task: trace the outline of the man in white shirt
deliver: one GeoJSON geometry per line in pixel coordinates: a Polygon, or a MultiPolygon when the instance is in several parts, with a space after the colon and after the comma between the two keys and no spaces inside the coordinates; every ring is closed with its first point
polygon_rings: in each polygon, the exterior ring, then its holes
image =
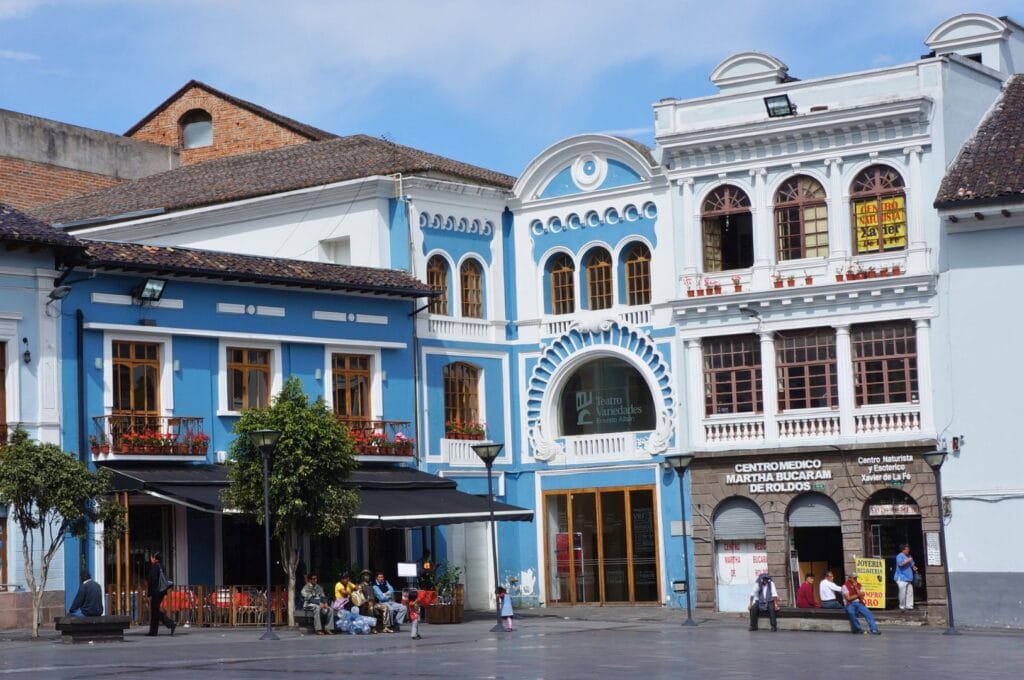
{"type": "Polygon", "coordinates": [[[834,575],[832,571],[827,571],[819,586],[819,597],[822,608],[839,609],[844,609],[842,602],[836,598],[842,594],[842,588],[834,583],[834,575]]]}
{"type": "Polygon", "coordinates": [[[779,597],[774,583],[768,573],[764,573],[759,576],[751,594],[749,607],[750,623],[750,630],[755,632],[758,628],[758,619],[760,615],[765,614],[769,616],[772,632],[777,631],[777,612],[779,608],[779,597]]]}

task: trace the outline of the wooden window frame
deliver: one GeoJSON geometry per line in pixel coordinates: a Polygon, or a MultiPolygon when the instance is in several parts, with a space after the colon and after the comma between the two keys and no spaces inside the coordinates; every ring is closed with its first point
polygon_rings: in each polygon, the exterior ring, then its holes
{"type": "Polygon", "coordinates": [[[605,248],[596,248],[587,255],[586,265],[588,309],[593,310],[609,309],[613,306],[614,298],[614,283],[612,261],[610,253],[605,248]]]}
{"type": "Polygon", "coordinates": [[[339,417],[349,419],[360,419],[371,420],[373,415],[372,404],[372,374],[374,357],[370,355],[350,353],[331,352],[331,388],[334,414],[339,417]],[[353,411],[351,395],[348,389],[342,390],[341,395],[342,399],[339,399],[338,378],[346,379],[346,386],[349,379],[364,379],[363,401],[357,413],[353,411]],[[365,362],[365,366],[353,365],[365,362]]]}
{"type": "Polygon", "coordinates": [[[813,177],[806,175],[796,175],[786,180],[777,191],[774,211],[775,221],[776,251],[779,261],[817,257],[829,257],[827,196],[823,186],[813,177]],[[812,216],[808,216],[808,211],[814,211],[812,216]],[[809,241],[816,241],[813,245],[809,241]]]}
{"type": "Polygon", "coordinates": [[[453,362],[443,367],[444,404],[445,422],[463,424],[480,423],[480,380],[481,372],[479,368],[466,362],[453,362]]]}
{"type": "Polygon", "coordinates": [[[435,254],[429,258],[427,265],[427,285],[435,291],[439,291],[440,295],[430,298],[428,305],[428,310],[430,314],[442,315],[447,316],[449,312],[449,266],[447,261],[443,256],[435,254]]]}
{"type": "Polygon", "coordinates": [[[637,243],[629,247],[624,258],[625,286],[628,306],[641,306],[650,304],[652,295],[651,276],[651,251],[645,244],[637,243]]]}
{"type": "Polygon", "coordinates": [[[468,259],[460,266],[461,309],[463,318],[471,318],[482,319],[484,310],[483,299],[483,267],[474,259],[468,259]]]}
{"type": "Polygon", "coordinates": [[[775,346],[778,387],[778,407],[780,412],[818,408],[837,409],[839,405],[837,371],[836,336],[833,328],[818,328],[805,330],[780,332],[776,334],[775,346]],[[812,391],[824,388],[823,395],[812,396],[812,391]],[[803,396],[799,398],[797,390],[803,390],[803,396]]]}
{"type": "Polygon", "coordinates": [[[227,384],[227,406],[230,411],[239,412],[254,408],[263,408],[269,406],[272,395],[273,384],[272,380],[273,372],[273,350],[259,347],[246,347],[240,344],[227,346],[225,360],[227,384]],[[263,373],[267,392],[265,402],[257,397],[255,404],[250,403],[248,375],[254,372],[263,373]],[[242,406],[236,408],[236,395],[233,377],[236,372],[242,372],[243,377],[241,398],[242,406]],[[257,353],[265,356],[266,362],[255,362],[249,357],[250,353],[257,353]],[[242,352],[242,361],[237,361],[232,360],[231,352],[242,352]]]}
{"type": "Polygon", "coordinates": [[[113,339],[111,343],[111,416],[124,416],[128,418],[127,428],[137,432],[159,428],[161,420],[161,361],[162,343],[139,340],[113,339]],[[135,407],[136,381],[131,377],[138,368],[148,369],[152,370],[154,384],[152,388],[153,403],[141,409],[135,407]],[[127,396],[120,392],[118,376],[119,368],[127,369],[129,376],[127,396]],[[153,356],[138,356],[138,349],[153,349],[153,356]],[[127,348],[127,356],[119,356],[121,348],[127,348]]]}
{"type": "Polygon", "coordinates": [[[760,339],[754,334],[704,338],[702,350],[704,378],[705,415],[749,413],[754,414],[763,412],[762,368],[760,339]],[[749,383],[749,388],[742,386],[749,383]]]}
{"type": "Polygon", "coordinates": [[[918,403],[919,397],[917,340],[915,324],[911,321],[900,321],[855,325],[851,327],[851,345],[853,360],[855,403],[857,407],[881,404],[906,403],[918,403]]]}
{"type": "Polygon", "coordinates": [[[571,314],[575,312],[575,264],[570,256],[563,253],[553,257],[549,268],[549,276],[551,300],[551,314],[556,315],[571,314]]]}
{"type": "Polygon", "coordinates": [[[751,204],[748,194],[740,187],[730,184],[723,184],[711,191],[703,201],[701,215],[703,264],[705,272],[724,272],[723,238],[721,221],[724,217],[727,225],[731,215],[746,215],[753,219],[751,204]]]}
{"type": "Polygon", "coordinates": [[[901,174],[893,167],[882,164],[876,164],[868,167],[857,174],[851,184],[850,197],[850,208],[852,232],[852,249],[855,255],[901,251],[906,250],[909,236],[908,231],[907,205],[905,183],[901,174]],[[874,203],[873,211],[876,216],[881,215],[881,221],[884,227],[887,215],[898,215],[902,212],[901,220],[894,223],[898,229],[902,229],[902,245],[885,248],[885,229],[877,229],[877,241],[871,249],[861,249],[858,231],[858,207],[874,203]],[[903,208],[886,204],[886,199],[897,199],[903,208]]]}

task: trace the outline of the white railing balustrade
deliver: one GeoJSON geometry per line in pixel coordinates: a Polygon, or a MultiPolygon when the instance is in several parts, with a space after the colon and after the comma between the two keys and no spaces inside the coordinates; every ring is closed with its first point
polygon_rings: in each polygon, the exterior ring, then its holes
{"type": "Polygon", "coordinates": [[[840,418],[838,412],[831,409],[823,412],[806,411],[795,414],[782,414],[777,417],[778,434],[779,440],[786,441],[839,437],[841,433],[840,428],[840,418]]]}
{"type": "Polygon", "coordinates": [[[441,440],[441,451],[443,460],[450,465],[464,467],[468,466],[475,467],[483,467],[483,463],[471,447],[481,442],[477,440],[458,440],[445,438],[441,440]]]}
{"type": "Polygon", "coordinates": [[[492,323],[486,320],[437,316],[430,316],[428,329],[430,333],[444,338],[483,340],[493,341],[492,323]]]}
{"type": "Polygon", "coordinates": [[[648,308],[634,308],[620,312],[618,316],[625,324],[636,327],[650,325],[651,323],[651,310],[648,308]]]}
{"type": "Polygon", "coordinates": [[[580,436],[571,436],[563,438],[565,442],[566,462],[570,464],[588,463],[597,461],[620,460],[636,457],[638,451],[637,442],[637,434],[647,435],[644,433],[627,432],[580,436]]]}
{"type": "Polygon", "coordinates": [[[573,317],[560,317],[557,319],[544,321],[542,324],[542,335],[546,337],[562,335],[571,327],[575,320],[573,317]]]}
{"type": "Polygon", "coordinates": [[[733,443],[741,443],[762,442],[765,438],[765,425],[763,415],[749,414],[733,415],[724,416],[712,416],[704,419],[705,442],[710,445],[733,443]]]}
{"type": "Polygon", "coordinates": [[[921,417],[919,404],[887,404],[879,406],[863,407],[857,409],[854,416],[855,432],[859,435],[898,435],[921,432],[921,417]]]}

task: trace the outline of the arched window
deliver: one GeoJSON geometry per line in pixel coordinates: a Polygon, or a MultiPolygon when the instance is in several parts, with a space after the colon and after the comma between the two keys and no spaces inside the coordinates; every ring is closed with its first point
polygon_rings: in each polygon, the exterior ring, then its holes
{"type": "Polygon", "coordinates": [[[549,275],[551,300],[551,313],[556,315],[573,313],[575,309],[575,291],[574,286],[575,266],[571,258],[565,254],[554,256],[548,270],[549,275]]]}
{"type": "Polygon", "coordinates": [[[470,259],[464,262],[460,271],[462,316],[469,318],[483,318],[483,282],[481,266],[477,261],[470,259]]]}
{"type": "Polygon", "coordinates": [[[629,247],[626,251],[624,259],[625,271],[625,284],[627,303],[632,306],[650,304],[651,298],[651,253],[646,245],[639,243],[629,247]]]}
{"type": "Polygon", "coordinates": [[[441,255],[434,255],[429,260],[427,266],[427,285],[441,294],[430,299],[429,306],[429,314],[448,315],[448,263],[441,255]]]}
{"type": "Polygon", "coordinates": [[[775,218],[778,260],[784,260],[828,256],[828,221],[825,191],[819,182],[807,175],[799,175],[786,180],[778,190],[775,200],[775,218]]]}
{"type": "Polygon", "coordinates": [[[730,185],[724,185],[714,190],[705,200],[702,209],[702,223],[704,254],[704,271],[711,272],[748,268],[753,265],[753,239],[750,201],[746,193],[737,187],[730,185]]]}
{"type": "Polygon", "coordinates": [[[200,109],[192,109],[180,118],[181,139],[182,147],[188,149],[210,146],[213,142],[213,130],[212,117],[207,111],[200,109]]]}
{"type": "Polygon", "coordinates": [[[588,308],[592,310],[608,309],[612,306],[613,298],[612,260],[609,252],[601,247],[591,251],[586,260],[587,290],[588,308]]]}
{"type": "Polygon", "coordinates": [[[560,429],[563,436],[585,435],[652,430],[656,429],[656,416],[652,394],[645,379],[634,366],[622,359],[610,357],[602,357],[588,361],[574,371],[567,381],[560,395],[560,429]]]}
{"type": "Polygon", "coordinates": [[[905,249],[907,244],[907,223],[904,184],[901,175],[892,168],[884,165],[874,165],[867,168],[856,176],[851,186],[851,205],[854,230],[855,252],[861,254],[905,249]]]}
{"type": "Polygon", "coordinates": [[[446,365],[443,370],[444,400],[446,431],[456,426],[459,432],[464,431],[466,426],[479,423],[479,369],[467,363],[461,362],[457,362],[446,365]]]}

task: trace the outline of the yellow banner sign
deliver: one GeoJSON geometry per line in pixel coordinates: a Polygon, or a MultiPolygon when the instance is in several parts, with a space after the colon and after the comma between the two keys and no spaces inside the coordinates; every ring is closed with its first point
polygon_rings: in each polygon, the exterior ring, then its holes
{"type": "Polygon", "coordinates": [[[886,592],[885,565],[884,559],[861,558],[855,558],[855,570],[859,582],[863,589],[865,603],[868,608],[877,609],[884,609],[886,592]]]}
{"type": "Polygon", "coordinates": [[[881,206],[881,222],[883,250],[905,248],[907,244],[907,229],[905,207],[905,198],[901,196],[892,196],[879,201],[874,199],[854,202],[854,208],[858,253],[879,252],[879,203],[881,206]]]}

